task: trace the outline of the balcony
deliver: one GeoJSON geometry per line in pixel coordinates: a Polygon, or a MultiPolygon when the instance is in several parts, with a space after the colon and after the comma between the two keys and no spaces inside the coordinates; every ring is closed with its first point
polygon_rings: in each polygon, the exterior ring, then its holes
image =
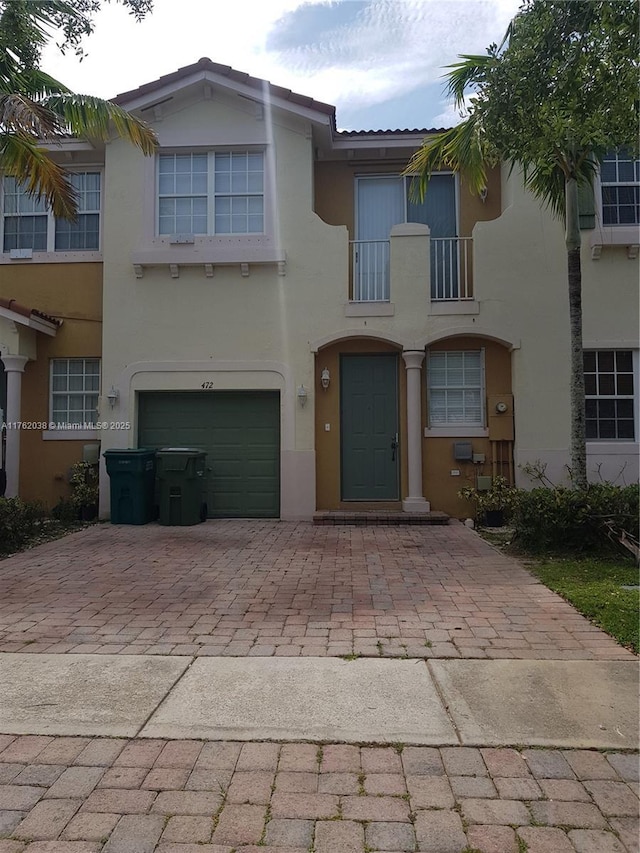
{"type": "Polygon", "coordinates": [[[474,301],[473,280],[473,242],[471,237],[430,238],[427,226],[410,224],[403,226],[395,226],[389,240],[350,241],[351,249],[351,282],[349,298],[351,305],[374,303],[390,303],[394,292],[406,285],[409,278],[422,278],[432,303],[455,303],[470,302],[474,301]],[[413,269],[416,257],[420,259],[421,269],[413,269]]]}
{"type": "Polygon", "coordinates": [[[472,260],[472,238],[466,237],[453,237],[451,238],[431,238],[430,242],[431,268],[431,302],[451,301],[455,302],[473,300],[472,260]]]}
{"type": "Polygon", "coordinates": [[[356,303],[369,302],[390,302],[390,240],[366,240],[364,241],[351,241],[352,251],[352,284],[351,301],[356,303]]]}

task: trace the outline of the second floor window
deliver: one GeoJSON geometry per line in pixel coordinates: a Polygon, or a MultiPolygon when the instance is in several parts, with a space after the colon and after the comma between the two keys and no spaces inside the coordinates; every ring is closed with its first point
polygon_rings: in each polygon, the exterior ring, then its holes
{"type": "Polygon", "coordinates": [[[28,195],[24,187],[16,178],[7,176],[3,179],[3,252],[9,252],[14,249],[29,249],[39,252],[99,251],[101,176],[99,172],[74,172],[69,177],[76,192],[78,207],[78,216],[75,222],[55,218],[44,201],[28,195]]]}
{"type": "Polygon", "coordinates": [[[264,233],[264,153],[260,151],[234,151],[196,153],[160,154],[158,165],[158,234],[163,235],[179,234],[202,235],[232,235],[264,233]]]}
{"type": "Polygon", "coordinates": [[[608,152],[602,160],[600,174],[602,193],[602,224],[606,226],[629,225],[635,225],[640,224],[640,160],[634,160],[630,152],[623,150],[608,152]]]}

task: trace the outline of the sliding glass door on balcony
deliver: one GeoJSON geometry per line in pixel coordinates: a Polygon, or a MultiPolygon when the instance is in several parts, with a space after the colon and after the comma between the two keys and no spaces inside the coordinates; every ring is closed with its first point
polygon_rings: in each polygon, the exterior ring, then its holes
{"type": "Polygon", "coordinates": [[[402,180],[397,177],[360,178],[357,182],[357,239],[354,244],[353,268],[354,272],[353,301],[361,302],[376,301],[390,301],[390,230],[396,224],[405,221],[405,203],[402,180]]]}
{"type": "Polygon", "coordinates": [[[395,224],[414,222],[428,225],[431,233],[431,299],[460,299],[460,280],[455,176],[451,174],[432,175],[423,201],[414,201],[411,197],[411,178],[395,176],[363,176],[356,179],[356,239],[353,243],[353,302],[390,301],[390,231],[395,224]]]}
{"type": "Polygon", "coordinates": [[[424,199],[420,202],[412,202],[409,197],[407,208],[407,221],[429,225],[431,238],[430,253],[431,277],[431,300],[448,299],[456,299],[459,295],[459,280],[456,196],[454,174],[432,175],[424,199]]]}

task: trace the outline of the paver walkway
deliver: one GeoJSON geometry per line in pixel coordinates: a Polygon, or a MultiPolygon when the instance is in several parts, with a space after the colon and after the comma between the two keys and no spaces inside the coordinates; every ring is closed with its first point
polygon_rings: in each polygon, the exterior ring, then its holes
{"type": "Polygon", "coordinates": [[[205,655],[360,655],[364,656],[631,660],[634,656],[585,619],[512,559],[502,555],[458,522],[444,527],[320,527],[305,523],[217,520],[190,528],[138,527],[99,525],[0,562],[3,595],[0,601],[0,652],[99,653],[205,655]]]}
{"type": "Polygon", "coordinates": [[[638,759],[630,754],[569,750],[444,748],[252,743],[0,736],[0,840],[0,853],[288,853],[370,853],[374,851],[450,853],[638,853],[638,759]]]}

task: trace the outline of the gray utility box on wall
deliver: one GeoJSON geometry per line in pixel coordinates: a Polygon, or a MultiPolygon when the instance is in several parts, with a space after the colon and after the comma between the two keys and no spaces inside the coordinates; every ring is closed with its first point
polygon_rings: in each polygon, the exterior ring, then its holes
{"type": "Polygon", "coordinates": [[[460,442],[454,442],[453,445],[454,459],[457,461],[473,461],[473,447],[471,442],[465,441],[460,442]]]}
{"type": "Polygon", "coordinates": [[[477,483],[476,487],[478,492],[491,490],[492,484],[492,477],[487,475],[477,475],[477,483]]]}

